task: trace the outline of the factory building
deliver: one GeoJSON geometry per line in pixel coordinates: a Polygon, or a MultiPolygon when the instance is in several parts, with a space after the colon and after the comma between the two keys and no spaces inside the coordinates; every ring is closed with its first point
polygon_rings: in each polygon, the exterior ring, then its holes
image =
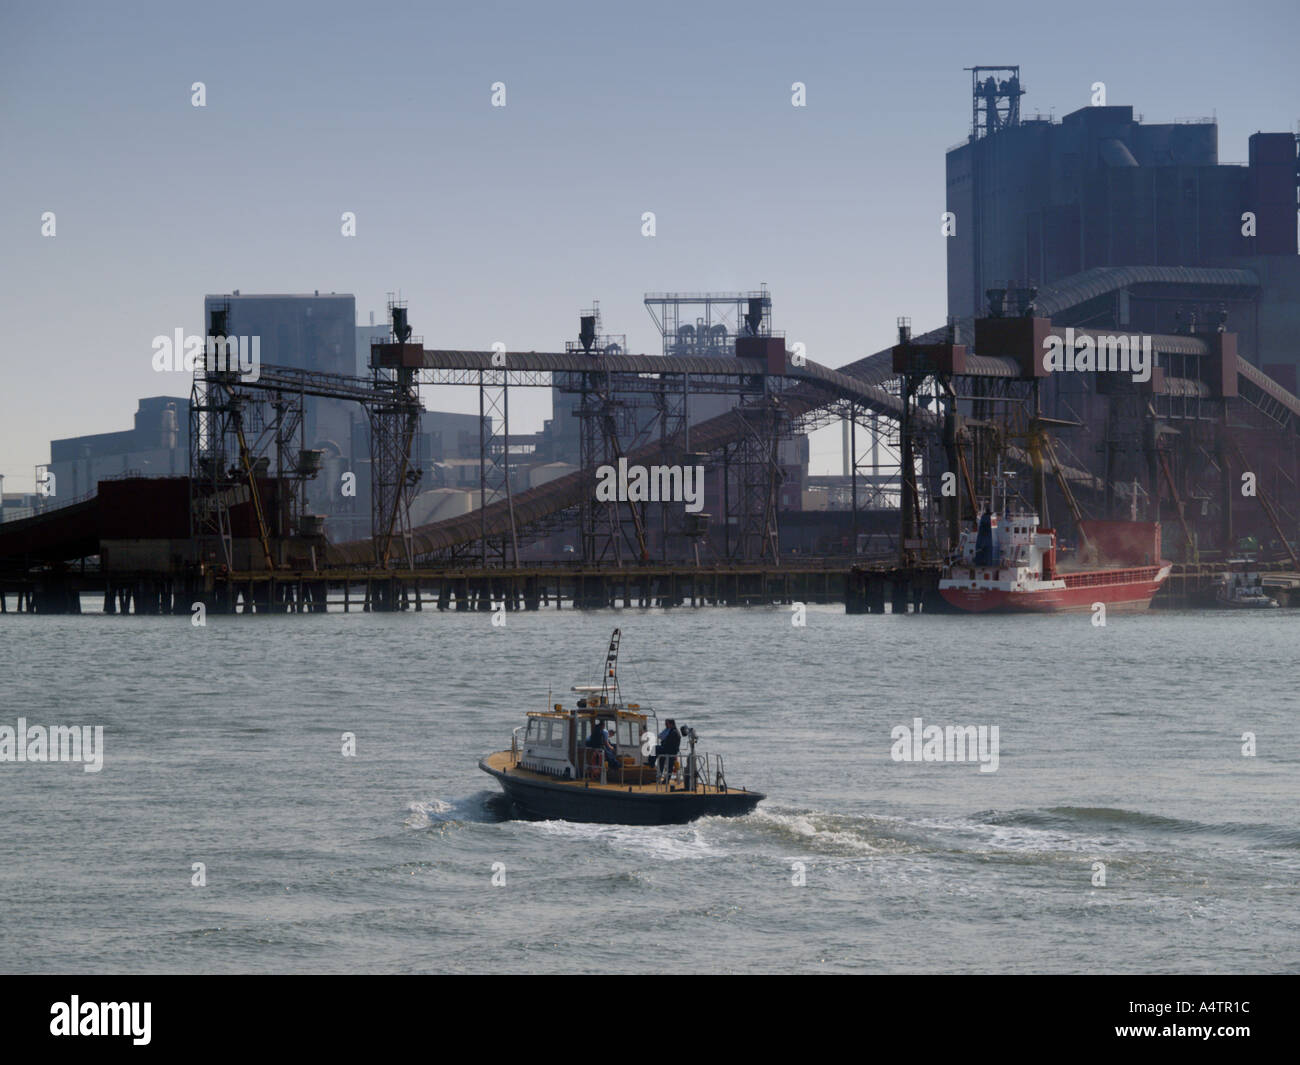
{"type": "Polygon", "coordinates": [[[947,210],[950,214],[947,244],[948,314],[960,322],[986,313],[989,290],[1052,285],[1090,270],[1143,266],[1247,269],[1256,275],[1259,287],[1253,292],[1204,293],[1204,300],[1164,299],[1138,288],[1124,293],[1121,307],[1104,310],[1129,329],[1169,334],[1205,328],[1207,316],[1225,311],[1242,355],[1258,365],[1290,365],[1290,382],[1300,351],[1292,342],[1300,327],[1300,260],[1297,256],[1297,136],[1291,133],[1256,133],[1249,138],[1246,164],[1220,163],[1217,125],[1212,118],[1148,124],[1128,106],[1089,106],[1056,121],[1043,117],[1021,118],[1019,68],[974,68],[972,128],[967,142],[947,152],[947,210]]]}
{"type": "Polygon", "coordinates": [[[37,496],[33,493],[4,492],[4,475],[0,473],[0,523],[7,521],[13,521],[32,516],[36,512],[37,496]]]}
{"type": "Polygon", "coordinates": [[[54,440],[50,444],[50,461],[45,468],[54,478],[54,493],[48,501],[53,504],[80,497],[94,491],[99,481],[128,475],[154,477],[186,476],[189,469],[188,438],[189,397],[164,395],[139,399],[133,429],[54,440]]]}

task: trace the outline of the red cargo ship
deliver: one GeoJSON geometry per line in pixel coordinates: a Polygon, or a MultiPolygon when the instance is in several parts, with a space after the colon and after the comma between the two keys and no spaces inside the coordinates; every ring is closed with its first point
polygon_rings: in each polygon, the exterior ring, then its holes
{"type": "Polygon", "coordinates": [[[1081,522],[1087,568],[1068,570],[1058,567],[1055,529],[1040,527],[1037,514],[1024,512],[999,515],[985,512],[977,530],[962,532],[958,553],[944,570],[938,589],[948,603],[964,611],[1064,612],[1089,610],[1098,602],[1110,610],[1145,610],[1157,591],[1170,572],[1171,563],[1160,558],[1160,523],[1089,520],[1081,522]]]}

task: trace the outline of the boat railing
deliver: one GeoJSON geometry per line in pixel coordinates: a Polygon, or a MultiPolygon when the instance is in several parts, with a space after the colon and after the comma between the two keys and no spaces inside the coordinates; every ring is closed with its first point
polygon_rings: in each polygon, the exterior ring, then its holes
{"type": "Polygon", "coordinates": [[[714,786],[718,791],[727,792],[727,786],[725,776],[725,770],[722,756],[719,754],[713,756],[714,764],[714,770],[713,774],[714,786]]]}
{"type": "Polygon", "coordinates": [[[688,754],[683,757],[682,778],[683,786],[688,790],[708,790],[710,778],[710,764],[713,759],[707,752],[697,752],[693,754],[688,754]]]}
{"type": "Polygon", "coordinates": [[[679,789],[695,791],[714,791],[725,792],[727,788],[722,756],[698,751],[694,754],[684,751],[672,755],[658,755],[655,762],[655,790],[668,790],[679,789]]]}
{"type": "Polygon", "coordinates": [[[608,762],[604,750],[597,748],[580,747],[581,778],[585,780],[597,780],[602,784],[608,783],[608,762]]]}
{"type": "Polygon", "coordinates": [[[517,765],[520,761],[521,743],[521,734],[527,726],[518,726],[512,730],[511,739],[511,749],[512,763],[517,765]]]}
{"type": "MultiPolygon", "coordinates": [[[[653,771],[653,780],[639,780],[641,786],[664,792],[678,790],[727,792],[724,762],[721,755],[699,752],[678,751],[678,753],[656,755],[648,768],[643,762],[633,763],[639,770],[637,776],[641,777],[640,768],[647,768],[653,771]]],[[[625,770],[634,767],[628,766],[614,769],[601,748],[579,748],[580,779],[603,784],[633,783],[626,779],[625,770]]]]}
{"type": "Polygon", "coordinates": [[[654,778],[654,785],[656,789],[669,790],[674,779],[680,779],[682,763],[685,756],[680,753],[655,755],[653,760],[654,778]]]}

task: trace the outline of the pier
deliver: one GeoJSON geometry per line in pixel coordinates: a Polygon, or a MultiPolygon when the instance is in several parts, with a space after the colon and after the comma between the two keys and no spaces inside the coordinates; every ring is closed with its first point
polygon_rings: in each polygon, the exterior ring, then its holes
{"type": "MultiPolygon", "coordinates": [[[[696,567],[655,564],[608,566],[549,564],[485,570],[476,566],[435,569],[396,569],[381,573],[369,568],[293,572],[260,570],[223,574],[101,573],[77,570],[0,578],[0,613],[81,614],[83,596],[101,599],[103,614],[189,615],[199,603],[210,614],[361,612],[647,608],[843,604],[848,614],[954,613],[938,592],[941,566],[923,563],[905,567],[889,562],[851,564],[844,559],[812,559],[779,565],[735,564],[696,567]]],[[[1177,564],[1151,604],[1154,609],[1181,609],[1214,606],[1214,586],[1224,573],[1221,563],[1177,564]]],[[[1259,563],[1265,589],[1283,607],[1300,607],[1300,573],[1276,563],[1259,563]]]]}
{"type": "Polygon", "coordinates": [[[40,579],[0,580],[0,610],[48,614],[80,614],[82,595],[102,596],[104,614],[189,614],[199,602],[211,614],[423,611],[427,609],[465,611],[727,606],[802,603],[839,604],[845,600],[849,564],[844,560],[813,560],[800,564],[733,564],[694,567],[650,564],[621,566],[541,565],[491,569],[476,567],[376,571],[372,568],[294,572],[261,570],[193,575],[51,573],[40,579]]]}

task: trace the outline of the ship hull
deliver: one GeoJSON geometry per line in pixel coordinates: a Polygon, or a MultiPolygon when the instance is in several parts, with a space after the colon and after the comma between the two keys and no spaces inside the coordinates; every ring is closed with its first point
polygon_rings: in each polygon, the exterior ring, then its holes
{"type": "Polygon", "coordinates": [[[576,781],[559,781],[503,765],[499,756],[490,756],[479,763],[481,769],[497,779],[516,810],[527,820],[561,820],[591,823],[637,825],[683,824],[704,816],[741,816],[752,811],[765,796],[757,792],[733,789],[724,792],[711,788],[699,791],[675,791],[638,787],[627,788],[576,781]]]}
{"type": "Polygon", "coordinates": [[[961,611],[980,613],[1055,613],[1088,612],[1099,602],[1112,612],[1146,611],[1168,572],[1168,567],[1147,567],[1148,572],[1125,571],[1112,582],[1105,571],[1062,575],[1066,586],[1018,591],[987,587],[945,587],[940,589],[943,599],[961,611]]]}

